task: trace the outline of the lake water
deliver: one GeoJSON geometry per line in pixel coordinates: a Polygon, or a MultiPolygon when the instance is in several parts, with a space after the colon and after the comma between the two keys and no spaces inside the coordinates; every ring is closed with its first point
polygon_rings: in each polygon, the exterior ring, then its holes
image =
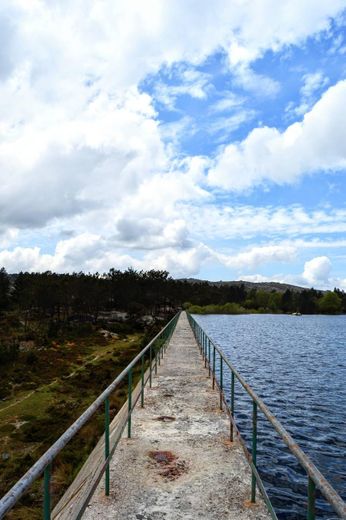
{"type": "MultiPolygon", "coordinates": [[[[346,501],[346,316],[323,316],[317,315],[301,316],[279,315],[199,315],[194,317],[210,337],[224,352],[230,361],[280,421],[342,497],[346,501]]],[[[258,465],[270,497],[280,519],[290,520],[306,518],[306,476],[260,412],[258,465]]],[[[238,425],[249,445],[251,438],[251,402],[238,383],[236,389],[235,415],[238,425]]],[[[337,517],[321,498],[317,500],[318,518],[331,519],[337,517]]],[[[226,381],[229,386],[229,377],[226,381]]]]}

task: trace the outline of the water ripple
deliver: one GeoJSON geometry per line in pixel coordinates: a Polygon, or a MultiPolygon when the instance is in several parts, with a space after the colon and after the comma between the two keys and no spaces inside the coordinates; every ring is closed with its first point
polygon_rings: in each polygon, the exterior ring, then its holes
{"type": "MultiPolygon", "coordinates": [[[[346,500],[346,343],[346,316],[306,316],[296,317],[284,315],[244,315],[238,316],[208,315],[195,317],[204,329],[221,348],[233,364],[280,421],[342,497],[346,500]]],[[[296,520],[306,518],[306,506],[307,480],[305,474],[268,422],[259,415],[259,441],[258,464],[272,502],[281,520],[296,520]]],[[[251,401],[238,383],[236,390],[235,416],[246,442],[251,445],[251,401]]],[[[317,516],[326,520],[337,518],[323,498],[317,497],[317,516]]],[[[229,388],[230,378],[226,376],[225,381],[229,388]]]]}

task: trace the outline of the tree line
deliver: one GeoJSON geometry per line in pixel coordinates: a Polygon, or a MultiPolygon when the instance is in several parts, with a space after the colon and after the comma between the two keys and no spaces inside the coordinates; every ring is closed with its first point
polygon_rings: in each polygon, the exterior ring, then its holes
{"type": "Polygon", "coordinates": [[[193,282],[186,280],[174,280],[167,271],[161,270],[138,271],[131,268],[123,271],[112,269],[106,274],[87,274],[82,272],[69,274],[59,274],[51,272],[37,273],[20,272],[16,275],[9,276],[3,267],[0,271],[0,312],[15,310],[21,312],[23,320],[49,320],[53,322],[75,321],[97,321],[101,313],[114,310],[125,312],[129,316],[154,315],[171,312],[182,307],[215,305],[220,306],[230,303],[240,305],[245,311],[297,313],[305,314],[326,313],[346,313],[346,292],[338,290],[323,292],[312,288],[300,291],[295,291],[288,289],[284,292],[274,290],[270,291],[254,288],[246,289],[244,284],[231,285],[227,284],[212,284],[208,282],[193,282]]]}

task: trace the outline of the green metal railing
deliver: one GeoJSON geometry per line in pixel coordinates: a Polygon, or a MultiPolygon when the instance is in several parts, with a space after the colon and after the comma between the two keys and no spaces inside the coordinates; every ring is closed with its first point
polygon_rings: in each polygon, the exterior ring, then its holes
{"type": "Polygon", "coordinates": [[[241,443],[251,468],[251,502],[256,502],[256,488],[259,488],[272,518],[277,520],[277,516],[269,498],[257,469],[257,440],[258,410],[260,410],[279,435],[290,451],[296,458],[299,464],[305,471],[307,475],[307,520],[316,520],[316,489],[318,489],[340,518],[346,519],[346,504],[305,453],[301,449],[281,424],[228,360],[222,351],[215,344],[191,315],[187,314],[192,329],[204,360],[205,366],[209,369],[209,374],[212,378],[212,387],[217,386],[220,394],[220,408],[225,407],[230,417],[230,440],[234,441],[234,431],[241,443]],[[235,415],[235,384],[238,380],[252,400],[252,432],[251,453],[248,449],[236,424],[235,415]],[[224,370],[226,366],[230,371],[230,403],[228,404],[225,394],[224,383],[224,370]],[[217,362],[219,362],[219,381],[216,377],[217,362]]]}
{"type": "Polygon", "coordinates": [[[6,513],[13,509],[19,500],[29,489],[32,484],[43,475],[43,520],[51,520],[51,478],[53,461],[66,445],[95,414],[101,406],[104,406],[104,462],[101,467],[91,489],[84,499],[76,518],[80,519],[104,473],[105,475],[105,494],[109,496],[110,488],[110,462],[122,434],[127,424],[127,435],[131,438],[132,430],[132,412],[139,399],[143,408],[144,404],[144,388],[148,382],[152,387],[152,371],[157,372],[157,367],[166,350],[180,314],[178,312],[174,317],[129,364],[104,391],[41,457],[27,472],[8,492],[0,501],[0,520],[4,517],[6,513]],[[127,413],[111,448],[110,443],[110,398],[112,394],[126,378],[128,382],[127,389],[127,400],[128,404],[127,413]],[[141,388],[137,397],[133,400],[133,370],[139,363],[141,372],[140,379],[141,388]]]}

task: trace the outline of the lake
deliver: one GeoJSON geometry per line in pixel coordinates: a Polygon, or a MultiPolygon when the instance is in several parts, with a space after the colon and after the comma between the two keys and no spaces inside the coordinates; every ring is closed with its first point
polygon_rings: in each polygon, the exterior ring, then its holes
{"type": "MultiPolygon", "coordinates": [[[[220,347],[240,373],[267,405],[341,496],[346,501],[346,316],[306,315],[302,316],[280,315],[195,315],[194,317],[214,342],[220,347]]],[[[306,476],[260,412],[258,465],[270,497],[280,519],[290,520],[306,518],[306,476]]],[[[238,383],[236,387],[235,417],[248,445],[251,439],[251,402],[238,383]]],[[[321,498],[317,500],[318,518],[331,519],[337,517],[321,498]]],[[[229,390],[229,377],[227,383],[229,390]]]]}

